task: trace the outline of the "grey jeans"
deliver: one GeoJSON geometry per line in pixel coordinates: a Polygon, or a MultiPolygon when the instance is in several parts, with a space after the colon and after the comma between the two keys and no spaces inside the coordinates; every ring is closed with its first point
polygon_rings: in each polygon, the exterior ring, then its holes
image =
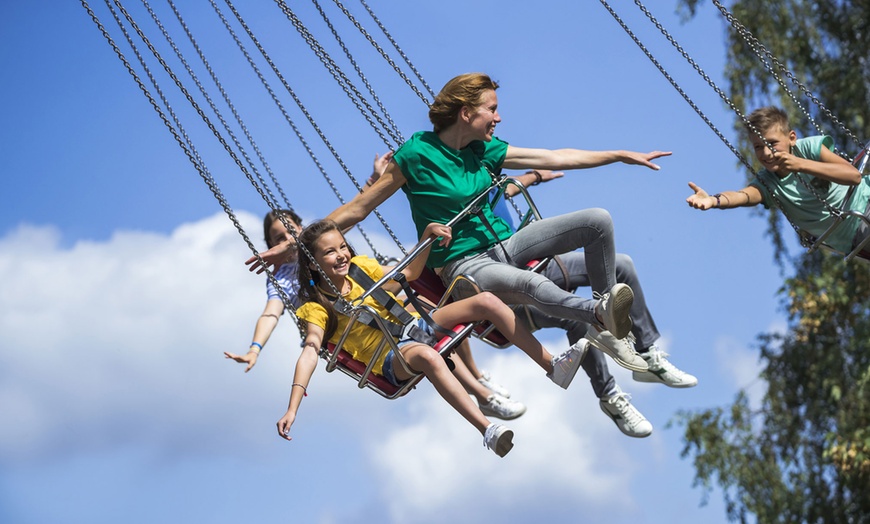
{"type": "Polygon", "coordinates": [[[471,276],[483,290],[491,292],[508,304],[531,305],[551,317],[591,323],[595,321],[596,300],[582,298],[561,288],[546,276],[529,271],[523,267],[531,260],[572,252],[583,247],[586,280],[595,292],[608,292],[616,282],[615,248],[612,219],[605,209],[593,208],[535,221],[514,234],[508,239],[484,252],[448,263],[441,271],[441,277],[447,286],[455,276],[462,274],[471,276]]]}
{"type": "MultiPolygon", "coordinates": [[[[616,278],[618,282],[628,284],[634,290],[634,300],[631,310],[633,324],[632,333],[636,336],[636,350],[646,349],[661,337],[645,301],[645,297],[633,261],[628,255],[616,254],[616,278]]],[[[574,252],[558,256],[565,269],[564,273],[558,265],[551,262],[542,273],[561,287],[573,290],[578,287],[589,286],[584,253],[574,252]]],[[[559,328],[566,331],[569,344],[573,344],[583,336],[588,328],[586,323],[552,317],[533,307],[523,306],[516,308],[517,316],[530,331],[546,328],[559,328]]],[[[589,378],[595,395],[599,398],[615,393],[615,380],[609,371],[606,359],[602,352],[591,346],[581,365],[589,378]]]]}
{"type": "MultiPolygon", "coordinates": [[[[630,312],[633,323],[632,332],[636,340],[635,348],[639,351],[647,349],[660,338],[660,334],[648,308],[645,297],[633,260],[627,255],[619,253],[615,257],[616,275],[616,281],[627,285],[633,289],[634,299],[630,312]]],[[[586,267],[586,258],[583,252],[573,252],[559,255],[559,260],[566,269],[568,281],[557,263],[551,262],[545,269],[543,274],[563,289],[574,290],[579,287],[588,287],[590,283],[586,267]]],[[[557,327],[540,325],[540,327],[557,327]]],[[[574,343],[576,339],[569,342],[574,343]]]]}

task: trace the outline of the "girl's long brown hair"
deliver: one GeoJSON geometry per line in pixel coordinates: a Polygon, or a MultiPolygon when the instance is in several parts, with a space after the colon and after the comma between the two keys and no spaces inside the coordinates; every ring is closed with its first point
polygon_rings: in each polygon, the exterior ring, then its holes
{"type": "MultiPolygon", "coordinates": [[[[305,227],[299,235],[299,243],[305,248],[298,251],[299,260],[298,265],[299,295],[301,303],[314,302],[322,306],[327,311],[327,320],[325,328],[324,342],[330,340],[335,333],[338,323],[337,315],[331,299],[322,292],[318,284],[323,277],[317,269],[317,263],[309,257],[308,253],[314,254],[315,245],[321,236],[331,231],[337,231],[344,238],[343,234],[337,224],[330,220],[318,220],[305,227]]],[[[352,257],[357,255],[349,243],[348,246],[349,250],[352,257]]]]}

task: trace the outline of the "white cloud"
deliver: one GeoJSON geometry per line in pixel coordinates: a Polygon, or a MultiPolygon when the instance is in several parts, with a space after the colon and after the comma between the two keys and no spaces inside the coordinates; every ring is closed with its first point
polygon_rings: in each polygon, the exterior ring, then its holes
{"type": "MultiPolygon", "coordinates": [[[[81,242],[69,248],[60,247],[54,228],[23,226],[0,242],[0,299],[0,406],[8,421],[0,426],[0,463],[13,464],[133,445],[146,446],[158,455],[218,456],[227,448],[247,447],[249,459],[267,461],[280,441],[274,433],[274,422],[283,414],[298,348],[296,328],[285,318],[251,374],[223,358],[222,351],[245,351],[264,298],[262,277],[249,274],[242,263],[250,254],[225,216],[217,215],[179,228],[169,235],[121,230],[106,242],[81,242]]],[[[340,431],[329,435],[352,453],[358,449],[377,482],[371,486],[396,522],[432,513],[442,519],[448,506],[467,516],[485,484],[506,515],[545,496],[580,501],[591,511],[609,506],[607,492],[623,491],[618,512],[638,511],[626,489],[637,469],[631,439],[624,438],[601,412],[583,373],[567,393],[550,383],[539,368],[517,350],[475,349],[479,361],[530,407],[526,415],[509,423],[516,433],[514,450],[503,460],[484,448],[480,435],[425,384],[400,401],[384,401],[369,391],[359,392],[351,380],[337,373],[327,376],[321,365],[294,431],[297,451],[317,448],[322,431],[340,431]]],[[[246,230],[256,238],[260,219],[242,214],[246,230]]],[[[550,347],[565,345],[560,334],[550,347]]]]}

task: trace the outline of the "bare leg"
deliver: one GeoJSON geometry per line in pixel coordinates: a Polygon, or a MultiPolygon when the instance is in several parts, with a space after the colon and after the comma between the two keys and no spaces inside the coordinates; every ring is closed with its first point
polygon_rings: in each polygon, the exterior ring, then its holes
{"type": "MultiPolygon", "coordinates": [[[[401,350],[403,355],[410,367],[423,373],[433,385],[438,393],[461,415],[473,425],[483,435],[490,423],[477,406],[468,395],[462,385],[451,372],[441,355],[430,347],[422,344],[407,344],[401,350]]],[[[397,379],[405,380],[411,377],[398,365],[394,370],[397,379]]]]}
{"type": "Polygon", "coordinates": [[[465,338],[454,351],[464,363],[475,380],[482,378],[482,372],[478,369],[471,353],[470,345],[467,338],[465,338]]]}
{"type": "Polygon", "coordinates": [[[433,320],[440,325],[450,326],[465,322],[478,321],[484,320],[490,322],[512,343],[521,349],[549,374],[553,371],[552,363],[553,357],[516,317],[513,311],[492,293],[484,292],[446,305],[436,310],[433,316],[433,320]]]}
{"type": "MultiPolygon", "coordinates": [[[[481,405],[487,403],[492,392],[481,384],[474,376],[467,365],[463,357],[452,359],[454,366],[453,374],[468,393],[474,396],[481,405]]],[[[463,340],[463,345],[467,345],[467,340],[463,340]]]]}

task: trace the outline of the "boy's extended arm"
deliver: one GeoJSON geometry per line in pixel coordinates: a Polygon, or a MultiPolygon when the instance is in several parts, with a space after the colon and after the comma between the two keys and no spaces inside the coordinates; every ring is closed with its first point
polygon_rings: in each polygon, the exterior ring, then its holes
{"type": "Polygon", "coordinates": [[[710,195],[703,189],[692,182],[689,182],[689,187],[695,192],[685,200],[690,206],[696,209],[705,210],[714,208],[725,209],[737,207],[753,206],[761,203],[763,199],[760,191],[754,186],[748,186],[738,191],[727,191],[714,195],[710,195]]]}
{"type": "Polygon", "coordinates": [[[312,375],[316,367],[318,358],[317,354],[322,342],[324,332],[322,328],[308,322],[307,333],[302,352],[298,358],[291,388],[290,398],[287,412],[277,423],[278,434],[286,440],[293,440],[290,436],[290,430],[303,397],[307,394],[307,389],[312,375]]]}

